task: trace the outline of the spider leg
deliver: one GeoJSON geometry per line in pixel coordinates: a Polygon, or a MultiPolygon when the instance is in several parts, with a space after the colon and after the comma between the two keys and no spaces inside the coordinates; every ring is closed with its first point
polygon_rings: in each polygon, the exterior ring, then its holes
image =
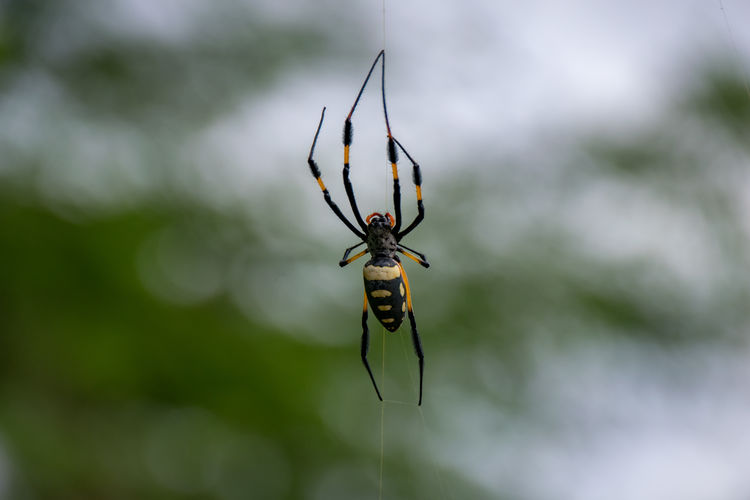
{"type": "Polygon", "coordinates": [[[419,165],[409,154],[398,140],[394,139],[395,142],[401,150],[408,158],[412,164],[413,168],[413,181],[416,188],[417,204],[418,214],[408,227],[401,232],[397,232],[396,239],[399,241],[421,223],[424,218],[424,207],[422,199],[421,187],[422,181],[421,170],[419,165]]]}
{"type": "MultiPolygon", "coordinates": [[[[400,184],[398,174],[398,166],[397,168],[398,157],[394,141],[396,140],[392,137],[388,126],[388,141],[387,145],[388,149],[388,159],[392,167],[393,183],[393,197],[394,209],[395,223],[392,229],[394,235],[398,235],[402,221],[400,184]]],[[[385,101],[384,103],[384,110],[385,108],[385,101]]]]}
{"type": "Polygon", "coordinates": [[[419,395],[418,406],[422,403],[423,384],[424,356],[420,338],[417,329],[412,306],[411,294],[408,279],[401,263],[397,262],[403,278],[406,294],[408,315],[410,323],[412,340],[415,351],[419,361],[419,369],[420,373],[419,380],[419,395]]]}
{"type": "Polygon", "coordinates": [[[399,244],[396,250],[426,268],[428,268],[431,266],[427,260],[425,255],[403,245],[399,244]]]}
{"type": "Polygon", "coordinates": [[[363,332],[361,342],[361,358],[370,377],[377,395],[381,402],[383,399],[377,385],[373,374],[367,359],[367,355],[369,348],[369,332],[367,324],[367,319],[368,315],[367,308],[367,296],[365,291],[362,319],[362,324],[363,332]]]}
{"type": "Polygon", "coordinates": [[[343,136],[344,150],[344,167],[342,173],[344,184],[350,204],[356,220],[359,225],[366,234],[367,226],[361,215],[357,205],[349,175],[350,171],[349,153],[353,137],[353,128],[351,119],[366,86],[378,61],[382,57],[384,61],[384,51],[381,50],[376,57],[370,68],[364,81],[357,95],[350,111],[345,120],[343,136]]]}
{"type": "Polygon", "coordinates": [[[322,111],[321,116],[308,157],[308,164],[312,174],[317,181],[326,202],[332,210],[345,225],[356,235],[363,240],[365,239],[365,234],[357,229],[345,216],[337,205],[332,199],[321,177],[321,173],[313,157],[316,144],[322,125],[326,108],[324,107],[322,111]]]}
{"type": "Polygon", "coordinates": [[[366,249],[349,258],[351,251],[360,246],[364,244],[364,241],[346,249],[345,253],[339,263],[340,267],[343,267],[366,254],[368,250],[366,249]]]}
{"type": "Polygon", "coordinates": [[[388,160],[392,167],[393,181],[393,196],[395,223],[392,230],[394,234],[398,234],[402,222],[400,185],[397,166],[398,158],[397,151],[395,143],[397,142],[392,135],[388,117],[385,90],[385,54],[382,50],[377,56],[382,57],[381,72],[381,90],[384,116],[387,134],[387,142],[388,160]]]}

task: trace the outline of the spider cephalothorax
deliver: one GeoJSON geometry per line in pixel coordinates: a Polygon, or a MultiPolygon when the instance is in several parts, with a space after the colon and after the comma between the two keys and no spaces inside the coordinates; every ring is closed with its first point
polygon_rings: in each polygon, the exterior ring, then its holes
{"type": "Polygon", "coordinates": [[[413,312],[411,294],[408,279],[397,253],[401,253],[425,267],[430,267],[424,255],[401,244],[401,239],[414,229],[424,219],[424,209],[421,190],[421,172],[420,167],[397,139],[393,137],[389,123],[385,98],[384,79],[385,53],[381,50],[373,63],[344,123],[344,157],[343,180],[356,225],[347,218],[332,199],[321,177],[321,173],[313,157],[315,147],[325,114],[324,107],[308,158],[308,165],[320,188],[328,205],[337,216],[361,241],[346,250],[339,264],[343,267],[369,252],[372,258],[365,264],[363,271],[365,292],[362,319],[361,357],[376,391],[378,399],[383,400],[367,359],[369,344],[369,332],[367,324],[368,302],[379,322],[389,331],[395,332],[402,323],[405,315],[409,317],[413,344],[419,361],[420,376],[418,405],[422,403],[422,385],[424,366],[424,356],[413,312]],[[357,205],[349,175],[350,168],[349,155],[353,134],[351,119],[369,79],[379,60],[381,61],[381,85],[383,108],[386,126],[388,158],[393,173],[393,197],[395,217],[389,213],[383,214],[375,212],[363,220],[357,205]],[[404,153],[412,164],[417,201],[417,215],[405,229],[401,230],[401,196],[397,165],[397,149],[404,153]],[[364,244],[367,248],[349,258],[350,252],[364,244]]]}
{"type": "Polygon", "coordinates": [[[389,212],[385,216],[379,213],[374,213],[366,218],[367,226],[367,238],[366,242],[369,253],[374,256],[380,255],[385,256],[394,257],[398,248],[398,244],[392,231],[395,221],[389,212]]]}

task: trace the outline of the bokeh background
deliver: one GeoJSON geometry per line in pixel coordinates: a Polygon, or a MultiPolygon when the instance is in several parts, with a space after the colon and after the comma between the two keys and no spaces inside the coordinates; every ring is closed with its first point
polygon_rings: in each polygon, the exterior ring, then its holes
{"type": "MultiPolygon", "coordinates": [[[[378,499],[744,500],[750,497],[750,311],[749,4],[740,0],[519,2],[448,1],[354,2],[147,0],[1,0],[0,16],[0,499],[378,499]],[[430,270],[406,262],[426,354],[425,403],[416,408],[416,360],[405,332],[389,335],[372,320],[371,360],[387,402],[379,404],[360,361],[361,261],[342,270],[336,263],[353,238],[325,205],[305,161],[322,105],[329,106],[316,154],[332,196],[343,206],[341,127],[367,69],[382,46],[387,48],[386,82],[392,131],[422,165],[427,218],[405,243],[429,255],[430,270]]],[[[392,209],[378,86],[371,85],[354,117],[353,180],[363,213],[392,209]]],[[[407,163],[402,162],[406,218],[417,212],[407,163]]]]}

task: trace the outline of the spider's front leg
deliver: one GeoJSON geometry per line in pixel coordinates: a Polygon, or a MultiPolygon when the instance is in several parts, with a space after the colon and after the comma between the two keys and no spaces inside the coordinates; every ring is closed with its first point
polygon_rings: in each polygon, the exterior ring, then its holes
{"type": "Polygon", "coordinates": [[[365,234],[357,229],[344,215],[338,206],[332,199],[322,179],[320,170],[313,157],[316,144],[323,122],[326,108],[324,107],[322,111],[320,119],[308,157],[308,164],[312,174],[315,178],[324,196],[325,201],[341,221],[356,235],[363,240],[365,239],[365,234]]]}
{"type": "Polygon", "coordinates": [[[349,177],[350,169],[350,164],[349,160],[350,154],[350,149],[353,138],[353,131],[352,118],[359,101],[377,63],[382,57],[384,61],[384,51],[381,51],[376,57],[370,68],[364,81],[356,97],[352,107],[346,118],[344,125],[343,137],[344,149],[344,167],[342,173],[343,181],[346,191],[355,219],[363,231],[367,233],[367,226],[361,215],[356,202],[352,185],[349,177]]]}
{"type": "Polygon", "coordinates": [[[348,198],[356,221],[365,232],[367,231],[367,226],[364,221],[358,208],[355,197],[352,184],[349,176],[350,170],[350,164],[349,160],[350,152],[350,148],[353,136],[353,132],[351,120],[351,111],[345,122],[343,139],[344,145],[344,165],[342,173],[343,181],[348,198]]]}
{"type": "Polygon", "coordinates": [[[421,223],[424,218],[424,205],[422,199],[422,194],[421,190],[422,178],[420,166],[410,155],[398,140],[393,139],[401,150],[408,158],[412,164],[413,174],[413,180],[416,189],[417,205],[418,212],[416,217],[408,227],[396,235],[397,242],[399,241],[421,223]]]}

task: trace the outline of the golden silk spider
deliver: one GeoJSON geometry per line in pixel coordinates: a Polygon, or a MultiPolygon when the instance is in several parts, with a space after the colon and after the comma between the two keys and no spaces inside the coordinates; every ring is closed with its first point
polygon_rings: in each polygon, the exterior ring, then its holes
{"type": "Polygon", "coordinates": [[[392,135],[388,118],[385,95],[385,52],[381,50],[373,62],[350,111],[345,120],[343,137],[344,153],[343,182],[357,227],[345,216],[331,197],[321,178],[321,172],[313,157],[314,151],[325,115],[324,106],[308,157],[308,165],[320,188],[327,204],[340,220],[362,241],[346,249],[339,265],[343,267],[369,252],[372,258],[364,265],[364,301],[362,319],[361,357],[378,397],[382,402],[382,397],[367,359],[369,347],[369,333],[367,324],[368,303],[379,322],[390,332],[394,332],[399,328],[407,313],[410,322],[412,342],[419,362],[419,405],[421,405],[424,367],[424,356],[414,316],[409,282],[397,252],[402,254],[426,268],[430,266],[423,254],[401,244],[401,240],[421,223],[424,218],[424,209],[421,191],[421,174],[420,167],[399,141],[392,135]],[[392,169],[394,215],[375,212],[363,219],[358,208],[350,178],[349,152],[353,136],[352,115],[379,60],[381,64],[381,90],[387,137],[387,156],[392,169]],[[417,203],[417,214],[414,220],[402,230],[401,197],[397,165],[398,159],[397,149],[403,152],[412,164],[417,203]],[[350,253],[365,243],[365,249],[350,257],[350,253]]]}

